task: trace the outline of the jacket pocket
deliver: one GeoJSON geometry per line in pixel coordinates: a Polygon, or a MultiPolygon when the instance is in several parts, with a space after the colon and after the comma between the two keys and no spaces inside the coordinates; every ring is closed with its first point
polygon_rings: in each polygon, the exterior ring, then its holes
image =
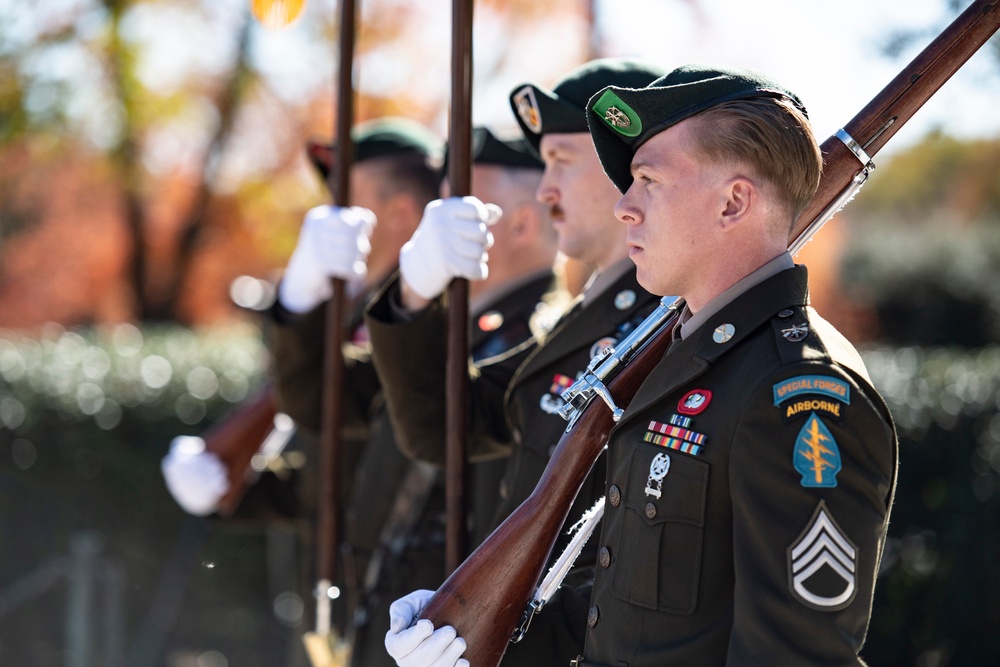
{"type": "Polygon", "coordinates": [[[701,568],[705,512],[709,472],[708,463],[693,456],[656,446],[642,444],[637,447],[630,463],[626,488],[623,493],[624,514],[616,550],[617,558],[612,580],[612,594],[619,599],[647,609],[684,615],[695,612],[701,568]],[[669,469],[658,483],[653,469],[663,467],[663,455],[669,458],[669,469]],[[659,454],[660,460],[654,466],[654,460],[659,454]]]}

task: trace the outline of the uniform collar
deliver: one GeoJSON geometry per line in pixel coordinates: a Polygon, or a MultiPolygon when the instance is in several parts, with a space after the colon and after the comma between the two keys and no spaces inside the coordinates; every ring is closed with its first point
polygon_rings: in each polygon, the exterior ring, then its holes
{"type": "Polygon", "coordinates": [[[633,262],[627,257],[612,265],[603,271],[596,272],[588,282],[583,291],[583,303],[584,307],[589,305],[627,273],[635,268],[633,262]]]}
{"type": "Polygon", "coordinates": [[[748,290],[780,272],[794,267],[794,262],[787,251],[768,262],[717,296],[696,313],[691,313],[686,306],[681,316],[680,338],[685,339],[726,306],[748,290]]]}
{"type": "Polygon", "coordinates": [[[807,271],[804,266],[793,266],[793,268],[781,271],[748,289],[722,307],[698,328],[690,333],[686,339],[673,342],[660,362],[644,381],[627,409],[626,414],[619,426],[668,394],[680,388],[702,374],[720,357],[737,346],[783,309],[808,305],[808,284],[807,271]],[[716,336],[717,329],[726,332],[725,336],[716,336]]]}

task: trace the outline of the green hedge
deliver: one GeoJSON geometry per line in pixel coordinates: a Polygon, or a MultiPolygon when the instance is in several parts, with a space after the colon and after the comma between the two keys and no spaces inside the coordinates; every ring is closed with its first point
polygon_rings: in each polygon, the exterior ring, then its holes
{"type": "MultiPolygon", "coordinates": [[[[85,531],[96,531],[102,542],[102,567],[118,568],[125,586],[120,664],[137,667],[167,664],[166,657],[207,653],[204,664],[213,664],[210,651],[219,651],[231,665],[284,665],[292,634],[272,613],[277,591],[268,590],[266,526],[259,523],[196,518],[184,514],[167,492],[158,466],[174,435],[201,433],[224,413],[264,384],[267,353],[254,326],[196,332],[177,327],[139,328],[127,325],[69,332],[53,325],[34,338],[11,332],[0,332],[0,581],[0,601],[9,600],[47,566],[64,564],[73,540],[85,531]]],[[[11,609],[0,608],[0,665],[64,666],[67,585],[61,578],[54,586],[38,590],[11,609]]],[[[93,620],[95,664],[110,664],[101,611],[107,582],[97,584],[93,620]]]]}
{"type": "Polygon", "coordinates": [[[880,347],[863,352],[874,382],[889,404],[901,439],[898,484],[865,657],[874,665],[984,666],[1000,664],[1000,610],[995,603],[1000,593],[1000,483],[1000,347],[967,350],[956,348],[880,347]]]}

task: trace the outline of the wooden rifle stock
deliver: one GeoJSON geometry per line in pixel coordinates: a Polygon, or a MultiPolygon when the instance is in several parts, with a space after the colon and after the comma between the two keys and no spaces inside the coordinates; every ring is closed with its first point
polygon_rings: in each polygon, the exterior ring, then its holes
{"type": "MultiPolygon", "coordinates": [[[[534,491],[441,586],[420,615],[438,626],[452,625],[468,645],[464,656],[473,667],[496,667],[513,632],[519,624],[580,487],[603,448],[613,424],[611,413],[600,401],[590,401],[571,430],[562,437],[534,491]]],[[[1000,27],[1000,12],[992,2],[976,1],[953,22],[843,129],[871,158],[888,140],[1000,27]]],[[[795,251],[845,202],[844,193],[863,182],[873,165],[847,147],[844,139],[836,135],[823,143],[824,168],[819,189],[794,226],[791,237],[795,251]]],[[[608,387],[618,406],[624,408],[664,354],[673,328],[671,320],[634,359],[622,368],[608,387]]]]}
{"type": "Polygon", "coordinates": [[[276,412],[270,390],[265,390],[259,396],[236,407],[212,427],[202,436],[205,442],[205,450],[216,455],[227,468],[229,489],[219,502],[217,512],[223,516],[231,516],[244,496],[252,476],[251,460],[274,427],[276,412]]]}

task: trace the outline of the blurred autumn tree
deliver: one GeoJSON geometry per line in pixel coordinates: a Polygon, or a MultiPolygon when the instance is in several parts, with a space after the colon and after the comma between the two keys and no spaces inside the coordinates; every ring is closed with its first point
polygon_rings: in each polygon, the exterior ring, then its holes
{"type": "MultiPolygon", "coordinates": [[[[334,41],[337,33],[335,0],[313,0],[293,26],[277,37],[252,20],[246,0],[63,0],[41,3],[0,2],[0,327],[35,327],[48,320],[70,325],[107,321],[176,321],[187,324],[208,323],[239,315],[226,296],[229,284],[240,273],[270,278],[291,252],[301,213],[326,199],[320,181],[309,171],[302,148],[307,138],[329,139],[333,125],[334,41]]],[[[362,2],[356,61],[357,119],[390,114],[407,115],[443,131],[447,119],[450,4],[442,0],[426,3],[374,0],[362,2]]],[[[484,0],[477,5],[477,92],[500,103],[494,116],[510,120],[505,93],[513,83],[502,76],[511,70],[552,77],[587,57],[586,2],[566,0],[546,4],[484,0]],[[534,56],[529,40],[556,26],[567,37],[558,58],[534,56]],[[525,42],[525,49],[490,48],[509,41],[514,34],[525,42]]]]}
{"type": "MultiPolygon", "coordinates": [[[[239,200],[225,179],[233,139],[248,108],[266,99],[267,92],[250,63],[249,52],[253,29],[247,13],[209,3],[82,1],[29,6],[4,4],[0,18],[0,97],[5,105],[0,162],[3,166],[3,262],[0,294],[6,303],[6,326],[30,325],[49,319],[75,324],[107,319],[192,320],[192,278],[209,270],[197,266],[199,254],[224,237],[230,246],[220,259],[243,258],[232,267],[251,271],[260,269],[261,253],[232,252],[251,241],[239,224],[239,200]]],[[[281,154],[261,163],[263,171],[277,171],[292,158],[281,154]]]]}

